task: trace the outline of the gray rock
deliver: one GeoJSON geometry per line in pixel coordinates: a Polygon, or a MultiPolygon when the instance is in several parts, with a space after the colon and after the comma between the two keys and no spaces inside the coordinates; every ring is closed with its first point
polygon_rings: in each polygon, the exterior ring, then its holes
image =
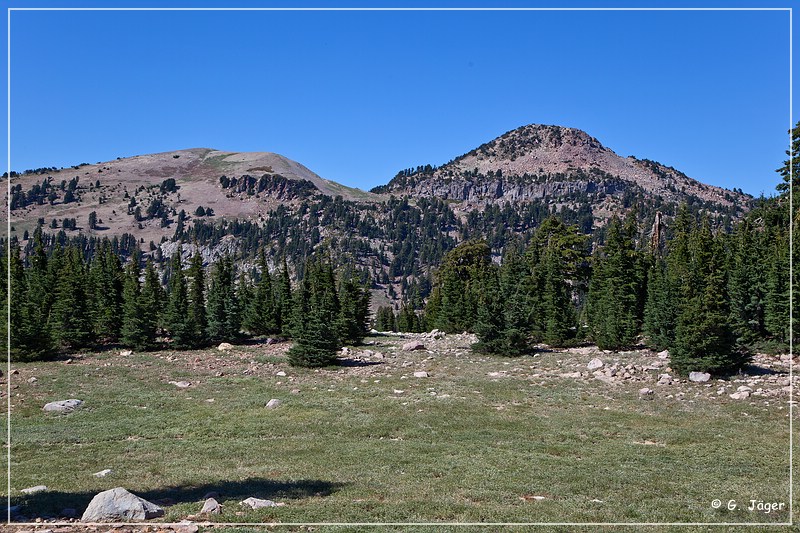
{"type": "Polygon", "coordinates": [[[689,380],[693,382],[705,382],[709,381],[711,377],[709,373],[699,372],[691,372],[689,375],[689,380]]]}
{"type": "Polygon", "coordinates": [[[33,384],[31,383],[36,383],[38,380],[39,379],[35,377],[31,377],[29,378],[28,378],[27,382],[33,384]]]}
{"type": "Polygon", "coordinates": [[[82,405],[83,401],[76,399],[67,399],[69,400],[64,400],[47,403],[43,408],[44,411],[51,412],[69,413],[73,411],[82,405]]]}
{"type": "Polygon", "coordinates": [[[410,351],[425,350],[426,348],[424,344],[420,341],[413,341],[403,344],[402,348],[403,351],[410,351]]]}
{"type": "Polygon", "coordinates": [[[127,357],[127,356],[131,356],[133,352],[131,351],[133,350],[123,350],[120,352],[120,356],[127,357]]]}
{"type": "Polygon", "coordinates": [[[229,343],[225,342],[218,344],[217,350],[222,351],[227,351],[233,349],[233,345],[229,343]]]}
{"type": "Polygon", "coordinates": [[[418,371],[413,373],[414,377],[420,378],[424,378],[429,377],[428,373],[424,371],[418,371]]]}
{"type": "Polygon", "coordinates": [[[661,359],[665,359],[669,358],[669,351],[667,350],[665,350],[660,352],[656,355],[661,359]]]}
{"type": "Polygon", "coordinates": [[[100,471],[93,474],[94,477],[105,477],[113,472],[111,469],[104,469],[100,471]]]}
{"type": "Polygon", "coordinates": [[[39,485],[37,486],[31,487],[23,489],[21,489],[21,492],[25,494],[35,494],[41,492],[47,491],[47,486],[43,485],[39,485]]]}
{"type": "Polygon", "coordinates": [[[222,510],[222,507],[216,499],[211,497],[205,501],[203,506],[199,514],[220,514],[222,510]]]}
{"type": "Polygon", "coordinates": [[[169,384],[175,385],[176,387],[181,388],[188,388],[192,385],[191,382],[185,381],[178,381],[180,382],[173,381],[169,381],[169,384]]]}
{"type": "Polygon", "coordinates": [[[587,369],[591,371],[599,369],[603,367],[604,365],[603,361],[598,358],[593,358],[587,365],[587,369]]]}
{"type": "Polygon", "coordinates": [[[282,401],[278,399],[270,399],[265,406],[268,409],[274,409],[278,407],[282,404],[282,401]]]}
{"type": "Polygon", "coordinates": [[[241,505],[250,507],[251,509],[255,509],[271,507],[281,506],[282,504],[275,502],[271,500],[258,499],[253,497],[250,497],[240,502],[241,505]]]}
{"type": "Polygon", "coordinates": [[[654,398],[654,391],[651,389],[647,388],[643,388],[639,390],[639,398],[641,399],[645,399],[650,400],[654,398]]]}
{"type": "Polygon", "coordinates": [[[80,520],[84,522],[101,522],[146,520],[164,516],[164,509],[133,494],[120,486],[97,494],[92,500],[80,520]]]}
{"type": "Polygon", "coordinates": [[[659,376],[658,383],[660,385],[670,385],[674,382],[673,381],[672,377],[668,374],[662,374],[659,376]]]}
{"type": "Polygon", "coordinates": [[[729,395],[730,398],[736,400],[741,400],[749,398],[750,394],[750,392],[746,391],[739,391],[737,392],[729,395]]]}

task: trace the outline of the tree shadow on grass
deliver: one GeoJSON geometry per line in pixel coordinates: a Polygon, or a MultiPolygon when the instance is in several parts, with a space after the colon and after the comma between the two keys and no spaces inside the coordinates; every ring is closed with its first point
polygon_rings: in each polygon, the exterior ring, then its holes
{"type": "MultiPolygon", "coordinates": [[[[138,490],[134,487],[124,487],[137,496],[162,506],[168,506],[185,503],[202,503],[204,496],[211,492],[216,492],[220,503],[231,501],[238,502],[250,497],[279,501],[328,496],[344,487],[346,483],[333,482],[321,480],[279,480],[260,478],[250,478],[239,481],[222,481],[192,485],[171,486],[149,490],[138,490]]],[[[61,517],[64,509],[74,509],[79,517],[83,513],[96,493],[80,492],[47,491],[25,496],[12,497],[12,506],[19,506],[18,513],[27,519],[61,517]]],[[[107,489],[115,488],[111,483],[107,489]]]]}

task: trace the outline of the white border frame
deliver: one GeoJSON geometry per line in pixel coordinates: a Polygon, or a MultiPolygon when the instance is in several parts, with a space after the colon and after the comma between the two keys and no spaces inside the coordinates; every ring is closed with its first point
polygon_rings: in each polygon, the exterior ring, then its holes
{"type": "MultiPolygon", "coordinates": [[[[793,235],[794,215],[793,208],[793,167],[791,154],[793,121],[793,67],[792,63],[793,27],[793,7],[767,7],[763,8],[741,7],[673,7],[621,7],[617,8],[603,7],[354,7],[144,7],[113,8],[97,7],[8,7],[7,12],[7,166],[8,175],[7,196],[7,244],[6,255],[10,254],[11,214],[11,12],[16,11],[379,11],[394,12],[417,11],[657,11],[783,11],[789,13],[789,210],[790,214],[789,231],[789,403],[789,483],[788,522],[647,522],[643,523],[635,522],[455,522],[288,522],[193,522],[194,525],[220,527],[232,526],[287,527],[359,526],[409,526],[413,527],[436,526],[481,526],[485,527],[518,526],[705,526],[784,527],[793,525],[793,420],[794,416],[793,343],[793,235]]],[[[76,526],[75,522],[11,522],[11,393],[10,262],[8,262],[7,275],[7,363],[6,367],[7,385],[7,510],[6,525],[25,526],[76,526]]],[[[167,527],[187,524],[152,522],[124,522],[122,526],[160,526],[167,527]]],[[[120,523],[80,523],[81,526],[119,526],[120,523]]]]}

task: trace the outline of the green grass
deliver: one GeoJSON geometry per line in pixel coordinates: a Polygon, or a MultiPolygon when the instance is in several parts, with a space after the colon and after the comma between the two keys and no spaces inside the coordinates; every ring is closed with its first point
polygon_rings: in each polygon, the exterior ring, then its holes
{"type": "Polygon", "coordinates": [[[429,359],[425,352],[388,356],[384,364],[315,370],[291,369],[281,355],[251,345],[229,353],[201,352],[137,354],[123,359],[112,352],[86,355],[71,364],[56,362],[23,364],[12,382],[12,496],[28,517],[55,515],[65,507],[83,510],[95,493],[120,485],[149,500],[171,498],[164,521],[177,521],[199,511],[204,493],[219,491],[225,511],[212,520],[232,522],[781,522],[789,514],[715,510],[709,504],[715,498],[748,504],[750,499],[788,502],[788,412],[779,403],[687,401],[666,398],[660,389],[654,401],[638,400],[638,385],[610,387],[600,382],[532,376],[564,354],[514,359],[445,354],[429,359]],[[68,415],[50,415],[40,410],[45,402],[69,398],[83,399],[84,407],[68,415]],[[251,495],[287,503],[283,507],[247,512],[237,502],[251,495]],[[45,484],[50,491],[25,498],[18,489],[45,484]],[[184,391],[166,382],[185,379],[195,384],[184,391]],[[284,400],[277,410],[263,408],[270,397],[284,400]],[[407,377],[423,367],[432,375],[426,379],[407,377]],[[106,467],[115,472],[104,479],[91,476],[106,467]],[[506,377],[490,378],[488,372],[508,369],[506,377]],[[533,495],[545,496],[544,500],[523,499],[533,495]]]}

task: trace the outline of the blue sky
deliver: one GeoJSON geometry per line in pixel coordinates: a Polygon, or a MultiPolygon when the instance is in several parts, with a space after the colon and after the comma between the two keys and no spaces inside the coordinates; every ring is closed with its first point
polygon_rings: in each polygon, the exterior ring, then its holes
{"type": "MultiPolygon", "coordinates": [[[[785,11],[626,11],[334,12],[326,11],[254,12],[161,12],[15,11],[11,13],[11,166],[13,170],[101,161],[139,154],[200,146],[235,151],[273,151],[299,161],[326,178],[365,189],[387,182],[399,169],[424,164],[441,164],[511,129],[530,123],[558,124],[583,129],[620,154],[652,159],[675,167],[704,182],[757,194],[772,194],[788,142],[789,114],[789,13],[785,11]]],[[[5,6],[48,6],[44,3],[5,1],[5,6]]],[[[630,1],[613,5],[652,7],[658,4],[630,1]]]]}

